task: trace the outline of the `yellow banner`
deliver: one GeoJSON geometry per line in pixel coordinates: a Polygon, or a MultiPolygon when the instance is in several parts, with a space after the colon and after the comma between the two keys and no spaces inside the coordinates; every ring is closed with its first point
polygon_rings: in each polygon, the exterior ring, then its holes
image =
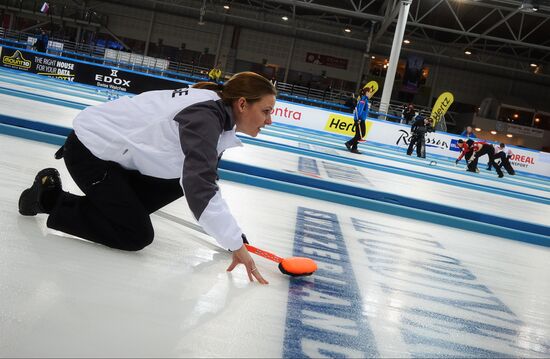
{"type": "MultiPolygon", "coordinates": [[[[330,114],[329,118],[326,123],[324,130],[329,132],[341,134],[350,136],[354,136],[355,132],[355,123],[352,116],[348,116],[336,114],[330,114]]],[[[366,128],[363,138],[365,138],[369,131],[372,126],[372,121],[366,121],[366,128]]]]}
{"type": "Polygon", "coordinates": [[[454,98],[453,94],[449,92],[443,92],[438,98],[434,106],[433,107],[432,112],[430,117],[434,120],[434,126],[441,120],[453,102],[454,98]]]}
{"type": "Polygon", "coordinates": [[[373,81],[368,82],[363,88],[370,88],[370,91],[372,94],[373,95],[377,92],[379,87],[377,82],[373,80],[373,81]]]}

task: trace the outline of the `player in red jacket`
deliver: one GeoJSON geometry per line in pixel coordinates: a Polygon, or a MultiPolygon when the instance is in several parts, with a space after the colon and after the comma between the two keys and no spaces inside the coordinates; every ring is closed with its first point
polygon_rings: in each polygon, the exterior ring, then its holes
{"type": "Polygon", "coordinates": [[[473,146],[474,142],[471,138],[466,141],[465,141],[461,139],[457,141],[457,146],[462,150],[455,162],[455,164],[458,164],[463,157],[465,158],[466,162],[468,162],[473,154],[473,151],[471,147],[473,146]]]}
{"type": "Polygon", "coordinates": [[[494,163],[495,155],[495,151],[494,147],[490,144],[483,142],[474,142],[470,145],[461,140],[459,140],[457,144],[458,147],[462,148],[463,151],[457,160],[457,162],[461,159],[464,153],[470,153],[471,151],[470,159],[467,159],[468,163],[468,171],[473,172],[478,172],[477,168],[478,158],[486,154],[489,158],[489,163],[494,166],[500,179],[504,176],[499,164],[494,163]],[[465,152],[467,146],[468,150],[465,152]]]}

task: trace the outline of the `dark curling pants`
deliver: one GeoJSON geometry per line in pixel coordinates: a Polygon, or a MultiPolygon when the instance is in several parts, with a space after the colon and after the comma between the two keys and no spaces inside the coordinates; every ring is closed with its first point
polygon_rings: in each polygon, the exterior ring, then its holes
{"type": "Polygon", "coordinates": [[[98,159],[86,148],[73,132],[68,136],[63,153],[66,166],[70,174],[85,196],[79,196],[66,192],[62,193],[48,219],[47,226],[54,229],[114,248],[131,251],[138,251],[153,242],[154,232],[149,215],[184,195],[178,179],[162,179],[143,175],[136,171],[123,169],[118,163],[98,159]]]}
{"type": "Polygon", "coordinates": [[[480,156],[487,155],[489,158],[489,164],[490,164],[495,167],[495,169],[498,175],[500,176],[504,175],[503,174],[499,164],[498,166],[494,161],[495,150],[494,149],[491,145],[483,145],[482,149],[479,150],[474,156],[474,160],[470,163],[468,165],[468,170],[470,171],[474,171],[477,167],[478,160],[480,156]]]}
{"type": "MultiPolygon", "coordinates": [[[[510,175],[514,175],[515,173],[509,161],[508,157],[505,152],[501,151],[499,153],[495,154],[494,158],[495,162],[498,159],[502,160],[500,164],[501,170],[503,166],[504,167],[510,175]]],[[[491,161],[490,163],[489,161],[487,169],[491,171],[492,165],[491,161]]]]}
{"type": "Polygon", "coordinates": [[[355,122],[355,133],[354,137],[347,142],[350,145],[351,149],[357,149],[359,140],[363,139],[362,138],[362,135],[364,135],[366,130],[366,126],[364,121],[358,121],[360,122],[355,122]]]}
{"type": "Polygon", "coordinates": [[[423,134],[413,134],[413,136],[411,137],[409,145],[407,151],[407,155],[411,155],[413,151],[414,146],[416,146],[416,148],[417,156],[420,157],[424,158],[426,157],[425,148],[425,135],[423,134]]]}

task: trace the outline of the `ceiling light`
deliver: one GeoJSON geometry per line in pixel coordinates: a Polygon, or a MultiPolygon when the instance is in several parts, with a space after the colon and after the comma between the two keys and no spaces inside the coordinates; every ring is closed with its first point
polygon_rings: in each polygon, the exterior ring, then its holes
{"type": "Polygon", "coordinates": [[[512,138],[514,136],[511,134],[507,134],[505,135],[509,138],[512,138]]]}
{"type": "Polygon", "coordinates": [[[410,40],[406,39],[403,41],[405,44],[410,44],[410,40]]]}
{"type": "Polygon", "coordinates": [[[372,59],[375,59],[375,56],[371,56],[372,59]]]}
{"type": "Polygon", "coordinates": [[[471,51],[467,50],[463,52],[467,55],[471,55],[473,53],[471,51]]]}
{"type": "Polygon", "coordinates": [[[222,7],[226,10],[229,10],[230,8],[231,7],[227,4],[222,7]]]}
{"type": "Polygon", "coordinates": [[[343,30],[347,33],[351,33],[351,29],[350,28],[346,28],[343,30]]]}
{"type": "Polygon", "coordinates": [[[517,119],[519,116],[520,115],[516,113],[512,116],[517,119]]]}
{"type": "Polygon", "coordinates": [[[482,131],[482,129],[477,127],[476,126],[475,131],[478,132],[482,131]]]}
{"type": "Polygon", "coordinates": [[[533,67],[537,67],[538,65],[534,63],[531,63],[530,66],[533,67]]]}
{"type": "Polygon", "coordinates": [[[519,10],[526,13],[530,13],[538,11],[538,2],[537,4],[536,0],[523,0],[522,4],[520,5],[519,10]]]}
{"type": "Polygon", "coordinates": [[[540,118],[535,118],[535,122],[538,122],[536,123],[540,122],[540,118]]]}
{"type": "Polygon", "coordinates": [[[489,132],[493,135],[496,135],[497,133],[497,131],[493,130],[489,132]]]}
{"type": "Polygon", "coordinates": [[[282,16],[282,18],[281,19],[285,21],[288,21],[289,18],[286,16],[282,16]]]}

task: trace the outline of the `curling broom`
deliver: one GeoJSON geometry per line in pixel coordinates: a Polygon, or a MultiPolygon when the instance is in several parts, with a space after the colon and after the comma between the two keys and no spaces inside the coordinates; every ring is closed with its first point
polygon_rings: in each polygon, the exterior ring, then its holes
{"type": "Polygon", "coordinates": [[[278,263],[278,267],[281,272],[288,275],[296,277],[299,276],[308,276],[314,273],[317,269],[317,265],[312,259],[303,257],[295,257],[283,258],[271,253],[250,245],[246,243],[245,245],[249,252],[253,253],[260,256],[275,262],[278,263]]]}
{"type": "MultiPolygon", "coordinates": [[[[303,257],[296,257],[282,258],[270,252],[265,251],[249,244],[245,244],[248,251],[262,257],[275,262],[278,263],[279,270],[284,274],[295,277],[304,276],[308,276],[314,273],[317,269],[317,264],[312,259],[303,257]]],[[[154,212],[159,216],[194,230],[203,234],[208,234],[198,225],[190,222],[162,211],[154,212]]]]}

